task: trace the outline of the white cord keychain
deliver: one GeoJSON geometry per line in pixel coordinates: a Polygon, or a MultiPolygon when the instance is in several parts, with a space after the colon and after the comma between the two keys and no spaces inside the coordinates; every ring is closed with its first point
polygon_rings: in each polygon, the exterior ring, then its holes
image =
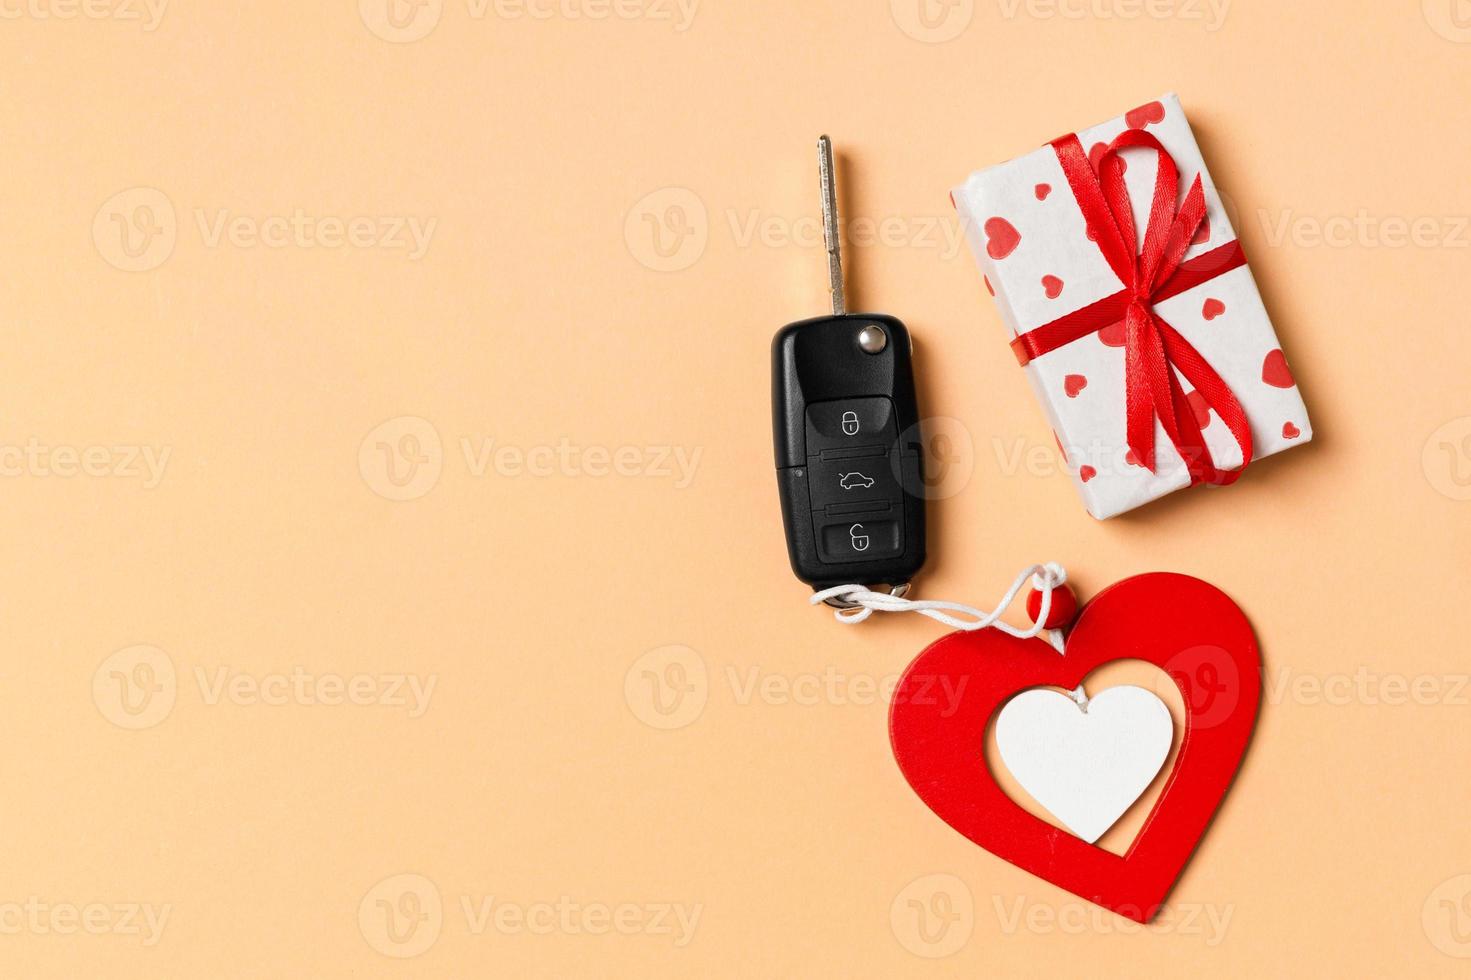
{"type": "Polygon", "coordinates": [[[1016,638],[1031,638],[1042,634],[1051,615],[1053,593],[1067,582],[1066,570],[1059,564],[1054,562],[1030,566],[1019,573],[994,610],[989,613],[962,603],[939,600],[911,600],[895,594],[876,592],[865,586],[853,584],[836,586],[818,591],[811,596],[810,603],[816,605],[832,599],[846,600],[851,606],[834,610],[834,617],[840,622],[851,625],[863,622],[875,612],[917,612],[953,628],[967,631],[995,628],[1016,638]],[[1026,583],[1029,577],[1040,598],[1040,607],[1032,627],[1020,631],[999,619],[1026,583]],[[958,618],[953,612],[969,618],[958,618]]]}
{"type": "MultiPolygon", "coordinates": [[[[834,612],[834,618],[847,625],[855,625],[868,619],[876,612],[916,612],[952,628],[967,632],[993,628],[1017,639],[1028,639],[1043,635],[1060,654],[1064,652],[1063,629],[1076,614],[1076,599],[1068,587],[1066,570],[1060,563],[1050,562],[1030,566],[1019,573],[994,609],[989,612],[962,603],[940,600],[910,600],[901,594],[876,592],[865,586],[853,584],[830,587],[816,592],[809,600],[812,605],[842,603],[834,612]],[[1030,578],[1033,590],[1026,606],[1034,624],[1025,630],[1011,626],[1000,618],[1030,578]]],[[[1071,694],[1080,705],[1087,705],[1081,686],[1071,694]]]]}

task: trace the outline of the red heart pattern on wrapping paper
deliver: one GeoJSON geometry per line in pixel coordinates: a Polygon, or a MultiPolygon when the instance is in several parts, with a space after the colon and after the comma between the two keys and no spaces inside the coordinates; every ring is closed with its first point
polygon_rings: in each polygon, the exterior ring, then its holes
{"type": "Polygon", "coordinates": [[[1301,435],[1301,430],[1293,423],[1290,421],[1283,424],[1282,436],[1287,439],[1295,439],[1301,435]]]}
{"type": "Polygon", "coordinates": [[[1202,392],[1192,390],[1187,396],[1187,400],[1195,416],[1197,425],[1204,430],[1210,423],[1211,417],[1211,410],[1202,392]]]}
{"type": "Polygon", "coordinates": [[[1207,829],[1240,766],[1258,714],[1261,694],[1261,660],[1249,621],[1229,597],[1204,581],[1172,573],[1152,573],[1129,578],[1104,590],[1083,608],[1068,635],[1062,656],[1042,638],[1018,639],[994,630],[950,633],[925,649],[906,670],[891,698],[890,736],[895,758],[907,782],[926,805],[961,835],[1004,860],[1082,898],[1142,923],[1153,919],[1207,829]],[[1186,711],[1176,759],[1141,830],[1122,856],[1088,843],[1024,810],[999,787],[985,759],[986,732],[994,716],[1017,693],[1042,686],[1072,691],[1100,666],[1123,659],[1137,659],[1161,668],[1179,689],[1186,711]],[[956,699],[936,698],[934,689],[964,692],[956,699]]]}
{"type": "Polygon", "coordinates": [[[1203,243],[1210,239],[1210,227],[1209,214],[1207,213],[1203,218],[1201,223],[1191,241],[1192,246],[1203,243]]]}
{"type": "Polygon", "coordinates": [[[1100,329],[1097,334],[1098,339],[1106,346],[1113,347],[1124,347],[1126,343],[1126,327],[1123,320],[1100,329]]]}
{"type": "Polygon", "coordinates": [[[1148,124],[1161,122],[1164,118],[1165,112],[1163,104],[1159,101],[1154,101],[1129,111],[1125,115],[1126,126],[1131,129],[1144,129],[1148,124]]]}
{"type": "Polygon", "coordinates": [[[1280,388],[1291,388],[1296,384],[1282,349],[1274,349],[1266,355],[1262,369],[1262,379],[1266,384],[1280,388]]]}
{"type": "Polygon", "coordinates": [[[1224,313],[1226,309],[1225,304],[1218,299],[1212,298],[1205,299],[1202,309],[1202,315],[1206,321],[1212,320],[1224,313]]]}
{"type": "Polygon", "coordinates": [[[1083,483],[1089,482],[1096,474],[1096,469],[1090,465],[1084,464],[1079,469],[1079,477],[1083,483]]]}
{"type": "Polygon", "coordinates": [[[1084,375],[1078,374],[1067,374],[1064,380],[1064,389],[1068,398],[1075,398],[1087,385],[1087,379],[1084,375]]]}
{"type": "MultiPolygon", "coordinates": [[[[1107,150],[1107,144],[1102,142],[1093,144],[1088,153],[1090,164],[1097,174],[1102,157],[1107,150]]],[[[1121,156],[1115,156],[1120,165],[1120,174],[1127,173],[1128,166],[1126,160],[1121,156]]]]}
{"type": "Polygon", "coordinates": [[[986,251],[993,260],[1001,260],[1013,253],[1021,240],[1020,234],[1010,222],[1000,217],[991,217],[982,225],[987,238],[986,251]]]}
{"type": "Polygon", "coordinates": [[[1035,198],[1039,201],[1044,201],[1050,193],[1052,189],[1050,184],[1046,183],[1038,183],[1034,189],[1035,198]]]}
{"type": "Polygon", "coordinates": [[[1042,277],[1041,283],[1044,289],[1045,295],[1050,299],[1055,299],[1061,294],[1064,284],[1060,278],[1051,275],[1047,275],[1042,277]]]}

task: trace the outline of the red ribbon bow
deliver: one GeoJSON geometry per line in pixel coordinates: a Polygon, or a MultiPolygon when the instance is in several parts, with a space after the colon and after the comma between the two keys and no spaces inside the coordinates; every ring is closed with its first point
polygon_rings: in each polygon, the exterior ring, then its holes
{"type": "Polygon", "coordinates": [[[1192,483],[1228,484],[1234,482],[1254,455],[1247,417],[1230,388],[1191,344],[1154,311],[1154,305],[1246,263],[1237,240],[1183,262],[1183,257],[1206,214],[1203,188],[1198,174],[1177,211],[1178,170],[1175,161],[1154,136],[1142,130],[1129,129],[1107,146],[1095,171],[1075,134],[1063,137],[1051,143],[1098,248],[1124,288],[1117,293],[1017,337],[1012,344],[1021,364],[1121,321],[1125,324],[1125,361],[1127,441],[1136,461],[1155,472],[1155,417],[1189,468],[1192,483]],[[1122,149],[1145,148],[1156,151],[1159,163],[1143,247],[1139,250],[1131,202],[1123,177],[1122,149]],[[1177,372],[1185,377],[1226,425],[1242,450],[1243,466],[1234,472],[1220,470],[1214,463],[1177,372]]]}

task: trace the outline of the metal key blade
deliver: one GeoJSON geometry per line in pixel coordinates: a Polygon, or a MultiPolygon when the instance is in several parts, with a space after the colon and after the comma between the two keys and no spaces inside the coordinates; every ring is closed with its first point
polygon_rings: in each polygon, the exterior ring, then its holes
{"type": "Polygon", "coordinates": [[[828,136],[824,134],[818,140],[819,171],[822,199],[822,212],[825,244],[828,258],[828,269],[833,314],[840,316],[846,314],[846,307],[841,260],[841,244],[838,219],[832,144],[828,136]]]}

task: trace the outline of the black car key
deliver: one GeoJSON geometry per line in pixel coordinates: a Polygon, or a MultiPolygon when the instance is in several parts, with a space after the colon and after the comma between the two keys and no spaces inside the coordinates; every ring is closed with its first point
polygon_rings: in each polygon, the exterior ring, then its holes
{"type": "Polygon", "coordinates": [[[773,400],[775,459],[789,557],[796,577],[818,589],[838,584],[889,585],[900,595],[924,563],[926,552],[923,470],[910,336],[898,318],[879,314],[849,314],[845,305],[831,142],[825,135],[819,139],[819,169],[833,314],[796,322],[781,329],[773,340],[773,400]]]}

